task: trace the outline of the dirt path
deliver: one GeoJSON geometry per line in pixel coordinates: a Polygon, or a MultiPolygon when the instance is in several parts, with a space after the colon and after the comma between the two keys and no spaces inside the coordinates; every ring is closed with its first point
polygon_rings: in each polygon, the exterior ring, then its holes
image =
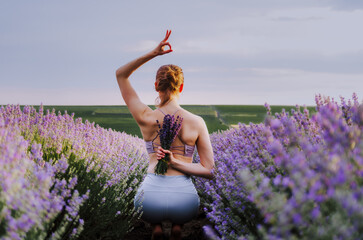
{"type": "Polygon", "coordinates": [[[211,105],[212,108],[215,112],[216,117],[217,117],[221,124],[226,125],[228,127],[230,127],[229,124],[226,123],[226,122],[221,116],[219,112],[215,107],[216,106],[211,105]]]}
{"type": "MultiPolygon", "coordinates": [[[[191,221],[185,224],[183,228],[182,239],[185,240],[208,240],[204,236],[202,227],[209,224],[208,220],[206,219],[205,214],[201,213],[198,217],[191,221]]],[[[151,228],[149,224],[141,220],[135,224],[134,229],[130,233],[125,236],[124,240],[151,240],[151,228]]],[[[164,233],[170,233],[171,223],[163,223],[164,233]]],[[[166,235],[163,239],[167,240],[170,238],[166,235]]]]}

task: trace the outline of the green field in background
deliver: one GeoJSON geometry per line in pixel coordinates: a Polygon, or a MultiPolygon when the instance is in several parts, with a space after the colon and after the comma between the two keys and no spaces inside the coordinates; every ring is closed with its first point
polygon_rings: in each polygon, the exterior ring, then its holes
{"type": "MultiPolygon", "coordinates": [[[[266,110],[264,106],[260,105],[182,105],[183,108],[193,113],[202,117],[205,121],[210,133],[220,130],[225,130],[231,127],[238,125],[239,122],[247,124],[251,123],[260,123],[264,121],[266,114],[266,110]]],[[[60,111],[62,115],[66,110],[70,114],[75,112],[75,118],[81,117],[83,121],[87,119],[91,122],[94,122],[105,128],[110,128],[114,130],[124,132],[141,137],[140,130],[126,106],[57,106],[43,106],[45,111],[55,109],[57,113],[60,111]]],[[[294,106],[271,106],[272,111],[273,113],[280,112],[284,109],[288,111],[295,108],[294,106]]],[[[310,112],[314,112],[316,107],[308,107],[310,112]]],[[[39,106],[33,106],[38,110],[39,106]]],[[[154,110],[154,106],[151,106],[154,110]]]]}

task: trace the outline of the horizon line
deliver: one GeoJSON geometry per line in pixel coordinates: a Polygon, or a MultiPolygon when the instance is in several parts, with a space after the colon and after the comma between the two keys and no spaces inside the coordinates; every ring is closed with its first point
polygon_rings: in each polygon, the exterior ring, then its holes
{"type": "MultiPolygon", "coordinates": [[[[87,105],[69,105],[57,104],[53,105],[35,104],[12,104],[8,103],[10,104],[0,104],[0,106],[14,105],[25,106],[41,106],[39,105],[46,106],[84,106],[88,107],[93,106],[101,106],[99,107],[106,106],[126,106],[127,108],[127,105],[111,105],[113,104],[107,105],[91,105],[93,104],[87,105]]],[[[178,104],[181,106],[266,106],[263,104],[178,104]]],[[[289,104],[285,105],[279,104],[267,104],[270,106],[293,106],[293,107],[297,106],[304,107],[302,106],[310,107],[314,107],[317,105],[303,105],[295,104],[293,105],[289,104]]],[[[157,105],[151,104],[145,104],[148,106],[155,106],[157,105]]]]}

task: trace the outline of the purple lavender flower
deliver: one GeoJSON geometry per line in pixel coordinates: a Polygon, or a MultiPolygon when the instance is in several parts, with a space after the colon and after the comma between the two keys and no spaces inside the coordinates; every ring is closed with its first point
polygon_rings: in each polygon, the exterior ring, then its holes
{"type": "MultiPolygon", "coordinates": [[[[159,133],[160,143],[162,148],[168,150],[170,150],[171,145],[174,141],[178,134],[181,128],[181,125],[183,120],[184,119],[179,116],[175,117],[176,116],[168,114],[164,116],[162,127],[161,127],[158,121],[157,119],[157,121],[159,128],[158,135],[159,133]]],[[[158,161],[158,162],[155,168],[155,173],[157,174],[164,175],[168,168],[168,163],[170,160],[170,156],[166,153],[165,157],[158,161]]]]}

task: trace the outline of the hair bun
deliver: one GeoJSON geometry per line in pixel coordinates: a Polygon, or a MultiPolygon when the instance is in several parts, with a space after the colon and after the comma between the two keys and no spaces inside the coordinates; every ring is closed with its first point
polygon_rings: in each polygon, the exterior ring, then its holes
{"type": "Polygon", "coordinates": [[[156,91],[160,91],[165,93],[165,97],[161,103],[160,102],[160,106],[164,105],[167,101],[168,102],[173,94],[178,94],[181,84],[183,84],[184,80],[183,72],[181,68],[175,65],[171,64],[167,65],[165,65],[161,66],[157,72],[156,77],[157,84],[156,87],[156,91]]]}

